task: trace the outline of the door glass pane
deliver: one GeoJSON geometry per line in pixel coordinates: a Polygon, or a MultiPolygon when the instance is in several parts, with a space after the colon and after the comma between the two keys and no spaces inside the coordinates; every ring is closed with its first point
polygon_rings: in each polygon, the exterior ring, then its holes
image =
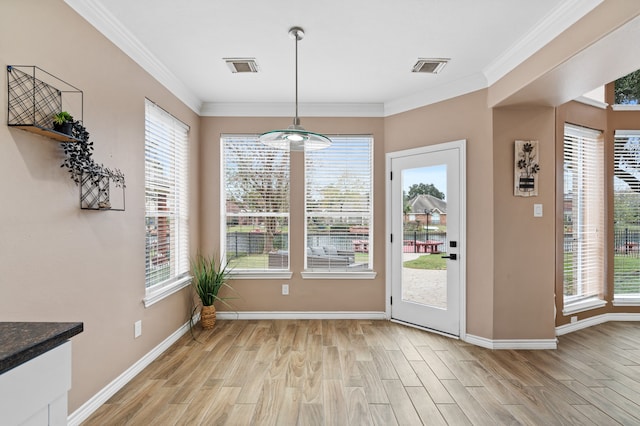
{"type": "Polygon", "coordinates": [[[403,260],[401,293],[403,301],[426,305],[443,309],[447,309],[447,260],[442,258],[447,249],[447,203],[446,199],[447,185],[447,169],[446,164],[410,169],[403,169],[402,174],[403,204],[403,260]]]}

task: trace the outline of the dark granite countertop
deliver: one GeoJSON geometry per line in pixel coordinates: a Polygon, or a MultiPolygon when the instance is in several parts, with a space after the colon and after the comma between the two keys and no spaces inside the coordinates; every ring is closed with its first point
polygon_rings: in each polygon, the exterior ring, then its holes
{"type": "Polygon", "coordinates": [[[83,331],[83,323],[79,322],[70,323],[44,322],[0,322],[0,374],[20,365],[62,344],[70,338],[83,331]]]}

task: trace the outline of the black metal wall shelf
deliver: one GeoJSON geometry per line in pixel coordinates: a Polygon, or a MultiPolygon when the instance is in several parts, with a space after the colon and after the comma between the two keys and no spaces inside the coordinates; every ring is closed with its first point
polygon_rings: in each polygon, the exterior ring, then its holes
{"type": "Polygon", "coordinates": [[[92,145],[89,141],[89,134],[82,124],[83,118],[83,91],[34,65],[8,65],[7,69],[8,103],[7,126],[16,128],[40,135],[62,143],[67,159],[63,165],[68,167],[73,179],[79,187],[80,199],[80,208],[84,210],[96,210],[125,211],[125,189],[124,176],[118,169],[114,171],[96,163],[91,156],[92,145]],[[77,137],[54,130],[54,116],[63,111],[69,112],[73,117],[72,133],[77,137]],[[65,145],[70,142],[75,144],[65,145]],[[69,147],[75,147],[72,151],[69,147]]]}
{"type": "Polygon", "coordinates": [[[76,120],[82,121],[83,113],[83,91],[36,66],[26,65],[8,65],[7,70],[8,96],[8,107],[7,122],[8,126],[13,127],[50,138],[60,142],[75,142],[79,141],[72,136],[53,130],[53,117],[58,113],[64,110],[70,112],[76,120]]]}
{"type": "Polygon", "coordinates": [[[100,176],[94,176],[87,174],[83,174],[81,178],[80,187],[80,208],[86,210],[100,210],[121,211],[125,211],[125,190],[124,185],[117,185],[110,179],[108,175],[104,174],[100,176]]]}

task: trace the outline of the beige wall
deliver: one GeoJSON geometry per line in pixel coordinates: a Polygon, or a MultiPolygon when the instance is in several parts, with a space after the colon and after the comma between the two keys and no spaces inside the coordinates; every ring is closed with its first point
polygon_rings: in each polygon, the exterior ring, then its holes
{"type": "MultiPolygon", "coordinates": [[[[100,212],[79,210],[78,189],[61,166],[63,155],[57,142],[19,130],[0,125],[0,193],[3,199],[0,214],[0,321],[82,321],[86,331],[73,338],[73,379],[68,408],[72,412],[181,326],[188,317],[187,291],[183,291],[146,309],[142,305],[144,294],[144,99],[148,97],[191,126],[191,148],[197,157],[199,133],[198,117],[69,8],[62,0],[3,0],[0,15],[0,62],[3,66],[0,104],[6,112],[7,98],[5,65],[34,64],[84,90],[84,122],[95,142],[95,158],[107,166],[120,168],[126,175],[126,212],[100,212]],[[136,320],[143,320],[143,336],[133,340],[133,325],[136,320]]],[[[193,248],[198,246],[197,166],[194,162],[191,167],[193,248]]]]}
{"type": "Polygon", "coordinates": [[[554,231],[555,179],[555,108],[495,108],[493,112],[493,155],[494,237],[494,339],[551,339],[555,337],[554,318],[554,295],[555,235],[554,231]],[[514,197],[514,140],[539,140],[539,152],[538,197],[514,197]],[[539,218],[533,216],[533,204],[543,204],[543,217],[539,218]]]}
{"type": "Polygon", "coordinates": [[[493,213],[494,209],[493,194],[493,157],[491,111],[487,106],[487,91],[484,90],[386,118],[385,123],[385,152],[391,152],[463,139],[467,140],[467,309],[467,333],[488,338],[493,338],[493,288],[494,230],[493,213]]]}
{"type": "MultiPolygon", "coordinates": [[[[320,280],[302,279],[300,273],[303,269],[304,256],[291,256],[292,279],[288,280],[231,280],[241,299],[233,300],[236,311],[384,311],[385,280],[384,197],[384,145],[383,118],[302,118],[302,125],[307,129],[327,134],[372,134],[374,139],[374,252],[373,268],[378,277],[371,280],[320,280]],[[290,285],[290,292],[288,296],[281,295],[281,286],[284,282],[290,285]]],[[[291,120],[287,118],[240,118],[202,117],[201,183],[201,248],[204,253],[219,253],[222,248],[220,244],[220,135],[227,133],[259,133],[276,128],[286,128],[291,120]]],[[[304,253],[304,180],[295,178],[304,174],[303,153],[292,153],[291,159],[290,238],[290,253],[304,253]]]]}
{"type": "MultiPolygon", "coordinates": [[[[144,294],[144,102],[146,96],[191,126],[191,249],[211,254],[220,250],[220,133],[258,133],[290,124],[289,118],[199,118],[61,1],[3,0],[0,18],[0,62],[7,64],[35,64],[84,90],[84,120],[96,144],[96,159],[125,172],[127,212],[81,211],[78,207],[78,189],[60,166],[63,153],[54,141],[0,125],[0,190],[3,200],[0,216],[0,321],[83,321],[86,331],[73,339],[73,385],[68,406],[72,412],[181,326],[188,318],[190,299],[187,289],[146,309],[141,305],[144,294]],[[143,335],[133,340],[133,322],[143,320],[143,335]]],[[[488,108],[512,95],[543,73],[535,63],[518,70],[491,88],[386,118],[303,118],[304,127],[328,134],[373,134],[375,142],[374,221],[374,269],[378,274],[374,280],[301,280],[300,273],[303,267],[303,256],[292,257],[292,280],[239,280],[232,282],[242,297],[236,304],[237,311],[384,311],[385,288],[385,153],[462,139],[467,139],[467,333],[490,339],[542,339],[553,338],[554,256],[557,222],[554,216],[554,195],[558,165],[556,121],[573,120],[577,105],[559,109],[557,118],[553,108],[488,108]],[[519,138],[540,140],[540,196],[532,199],[513,197],[513,141],[519,138]],[[544,218],[532,218],[533,202],[544,204],[544,218]],[[290,296],[280,296],[280,284],[290,283],[290,296]]],[[[303,253],[303,181],[294,179],[291,188],[291,228],[301,231],[291,237],[291,252],[303,253]]],[[[301,156],[293,153],[292,176],[303,175],[301,156]]],[[[616,122],[628,129],[637,117],[619,115],[616,122]]],[[[594,109],[582,110],[581,120],[589,122],[594,109]]],[[[0,90],[0,105],[6,105],[6,90],[0,90]]],[[[549,52],[549,59],[563,60],[549,52]]]]}

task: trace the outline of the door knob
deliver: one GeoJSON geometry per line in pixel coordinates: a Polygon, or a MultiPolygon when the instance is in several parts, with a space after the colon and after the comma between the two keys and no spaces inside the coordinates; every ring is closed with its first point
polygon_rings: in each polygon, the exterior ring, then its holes
{"type": "Polygon", "coordinates": [[[447,256],[442,256],[442,258],[454,260],[457,260],[457,254],[453,253],[447,256]]]}

